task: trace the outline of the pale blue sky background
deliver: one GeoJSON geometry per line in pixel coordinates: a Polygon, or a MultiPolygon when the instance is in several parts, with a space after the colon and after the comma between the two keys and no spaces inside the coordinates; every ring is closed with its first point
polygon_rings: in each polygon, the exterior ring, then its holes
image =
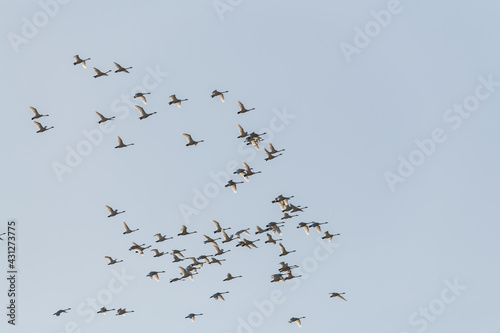
{"type": "MultiPolygon", "coordinates": [[[[1,2],[1,88],[3,98],[0,233],[6,232],[8,219],[16,218],[19,228],[18,326],[11,328],[2,314],[1,332],[64,332],[66,323],[74,322],[83,333],[127,330],[237,332],[240,317],[246,319],[256,309],[253,303],[268,299],[272,289],[281,290],[286,299],[253,333],[300,329],[287,323],[291,316],[306,316],[301,332],[500,332],[498,251],[498,200],[499,176],[498,131],[500,91],[494,93],[455,131],[443,119],[444,111],[473,93],[481,76],[500,81],[497,1],[455,1],[401,1],[402,12],[348,64],[339,47],[342,42],[353,44],[354,30],[372,20],[369,12],[387,8],[387,1],[241,1],[220,16],[211,1],[69,1],[16,53],[7,36],[11,32],[22,36],[23,16],[30,21],[41,9],[39,2],[1,2]],[[187,255],[213,254],[212,246],[203,244],[202,233],[213,234],[212,218],[234,229],[261,226],[282,217],[278,207],[269,202],[279,194],[296,195],[291,203],[310,207],[298,217],[289,220],[283,230],[284,246],[298,251],[283,258],[287,263],[301,265],[312,258],[320,235],[314,230],[309,236],[294,227],[301,221],[329,221],[326,230],[343,234],[335,240],[339,247],[293,290],[294,281],[276,285],[269,283],[281,260],[278,247],[258,242],[258,250],[239,249],[232,242],[221,247],[230,250],[222,267],[204,267],[194,281],[167,282],[180,273],[169,257],[153,258],[150,251],[143,257],[127,251],[133,241],[154,245],[154,233],[177,234],[185,222],[178,207],[192,204],[194,191],[213,181],[208,173],[223,171],[229,161],[246,161],[261,173],[239,187],[237,195],[225,187],[188,224],[197,234],[160,243],[159,250],[187,249],[187,255]],[[159,113],[141,122],[134,107],[125,119],[114,119],[114,130],[60,183],[51,166],[54,161],[64,162],[67,147],[75,148],[97,124],[96,110],[111,117],[122,94],[128,95],[148,74],[148,67],[169,73],[147,99],[146,111],[159,113]],[[265,163],[263,151],[254,156],[251,148],[239,153],[236,123],[251,131],[269,128],[276,111],[296,116],[271,139],[277,148],[286,148],[285,155],[265,163]],[[394,193],[386,183],[384,173],[397,171],[399,154],[406,157],[416,148],[414,141],[428,138],[435,128],[443,128],[448,138],[404,183],[397,184],[394,193]],[[96,297],[123,267],[134,279],[106,306],[136,311],[126,317],[98,316],[90,320],[75,309],[89,297],[96,297]],[[456,280],[467,289],[432,322],[411,325],[409,317],[439,298],[448,281],[456,280]],[[39,135],[31,121],[30,105],[51,116],[42,118],[41,123],[55,128],[39,135]],[[113,61],[132,68],[129,74],[118,73],[94,80],[92,67],[114,71],[113,61]],[[184,131],[206,141],[196,147],[185,147],[184,131]],[[213,89],[229,90],[225,103],[209,98],[213,89]],[[169,94],[190,99],[180,108],[168,105],[169,94]],[[92,58],[86,69],[72,64],[74,54],[92,58]],[[122,150],[114,149],[117,134],[135,146],[122,150]],[[108,220],[105,204],[127,212],[108,220]],[[157,283],[144,276],[151,270],[166,270],[157,283]],[[237,116],[237,100],[257,110],[237,116]],[[230,290],[225,302],[208,299],[214,292],[230,290]],[[345,291],[348,302],[328,298],[331,291],[345,291]],[[104,254],[125,260],[117,266],[107,266],[104,254]],[[122,221],[141,231],[122,236],[122,221]],[[191,312],[204,313],[195,323],[183,318],[191,312]],[[51,313],[68,306],[74,310],[58,318],[51,313]],[[245,277],[222,283],[227,272],[245,277]]],[[[2,242],[0,269],[6,270],[6,243],[2,242]]],[[[6,304],[7,281],[0,282],[1,304],[6,304]]]]}

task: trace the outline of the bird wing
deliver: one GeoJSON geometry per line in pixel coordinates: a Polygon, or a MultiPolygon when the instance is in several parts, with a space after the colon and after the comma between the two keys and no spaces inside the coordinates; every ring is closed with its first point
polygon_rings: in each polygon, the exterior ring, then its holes
{"type": "Polygon", "coordinates": [[[153,275],[154,279],[157,281],[159,281],[159,277],[157,273],[156,273],[154,274],[153,275]]]}
{"type": "Polygon", "coordinates": [[[38,122],[37,121],[33,121],[33,123],[37,126],[39,130],[43,130],[43,126],[38,122]]]}
{"type": "Polygon", "coordinates": [[[218,298],[224,301],[225,300],[222,294],[220,294],[219,293],[218,298]]]}
{"type": "Polygon", "coordinates": [[[183,233],[187,232],[187,227],[184,225],[182,225],[181,229],[181,233],[183,233]]]}
{"type": "Polygon", "coordinates": [[[337,297],[345,301],[347,301],[342,295],[338,294],[337,294],[336,298],[337,297]]]}
{"type": "Polygon", "coordinates": [[[138,105],[134,105],[139,111],[142,116],[145,116],[146,114],[146,113],[142,107],[138,105]]]}
{"type": "Polygon", "coordinates": [[[80,55],[75,55],[74,58],[76,62],[81,61],[80,57],[78,56],[80,55]]]}
{"type": "Polygon", "coordinates": [[[224,96],[221,92],[219,95],[219,96],[222,102],[224,102],[224,96]]]}
{"type": "Polygon", "coordinates": [[[257,141],[252,139],[251,142],[255,149],[256,148],[258,150],[260,150],[259,146],[257,141]]]}
{"type": "Polygon", "coordinates": [[[307,235],[309,235],[309,226],[306,225],[302,228],[304,228],[307,235]]]}
{"type": "Polygon", "coordinates": [[[171,101],[176,101],[177,99],[175,94],[170,96],[171,101]]]}
{"type": "Polygon", "coordinates": [[[183,276],[186,276],[187,275],[187,271],[182,266],[178,266],[178,267],[180,270],[183,276]]]}
{"type": "Polygon", "coordinates": [[[268,150],[264,148],[265,153],[268,158],[272,157],[272,156],[269,151],[266,151],[268,150]]]}
{"type": "Polygon", "coordinates": [[[107,256],[103,257],[108,260],[109,260],[110,263],[114,261],[113,260],[111,257],[107,256]]]}
{"type": "Polygon", "coordinates": [[[217,230],[221,229],[220,225],[217,221],[212,219],[211,221],[214,223],[217,230]]]}
{"type": "Polygon", "coordinates": [[[106,205],[105,206],[107,210],[108,210],[111,215],[112,213],[113,215],[114,211],[110,206],[106,205]]]}
{"type": "Polygon", "coordinates": [[[247,163],[243,161],[242,163],[244,167],[248,174],[249,173],[251,172],[251,169],[247,163]]]}
{"type": "Polygon", "coordinates": [[[302,327],[300,319],[297,319],[296,321],[299,327],[302,327]]]}
{"type": "Polygon", "coordinates": [[[280,242],[279,245],[279,246],[282,254],[286,253],[286,249],[284,247],[280,242]]]}
{"type": "Polygon", "coordinates": [[[36,108],[35,108],[31,106],[28,107],[31,109],[35,116],[38,116],[39,114],[36,108]]]}
{"type": "Polygon", "coordinates": [[[237,189],[236,184],[233,183],[231,186],[233,190],[234,193],[237,193],[237,189]]]}
{"type": "Polygon", "coordinates": [[[114,64],[119,70],[122,69],[123,71],[123,67],[116,62],[114,62],[114,64]]]}
{"type": "Polygon", "coordinates": [[[101,120],[105,120],[108,118],[105,117],[100,113],[96,111],[96,113],[100,119],[101,120]]]}
{"type": "Polygon", "coordinates": [[[237,125],[240,135],[244,135],[246,134],[244,130],[240,124],[237,124],[237,125]]]}
{"type": "Polygon", "coordinates": [[[142,100],[142,102],[145,104],[147,104],[147,100],[146,100],[145,96],[142,95],[138,97],[142,100]]]}
{"type": "Polygon", "coordinates": [[[245,109],[243,104],[238,100],[237,103],[240,109],[240,111],[244,111],[245,109]]]}
{"type": "Polygon", "coordinates": [[[86,61],[83,61],[81,62],[83,67],[86,69],[86,61]]]}
{"type": "Polygon", "coordinates": [[[182,135],[187,138],[188,142],[189,143],[193,142],[193,140],[191,136],[192,135],[186,134],[188,133],[183,133],[182,135]]]}
{"type": "Polygon", "coordinates": [[[93,70],[97,73],[95,74],[101,75],[99,74],[103,74],[100,70],[94,67],[93,66],[93,70]]]}
{"type": "Polygon", "coordinates": [[[131,231],[127,224],[125,224],[127,223],[123,221],[122,224],[125,230],[125,231],[130,232],[131,231]]]}
{"type": "Polygon", "coordinates": [[[269,144],[268,143],[270,151],[274,153],[275,151],[276,153],[276,150],[272,144],[270,141],[269,144]]]}
{"type": "Polygon", "coordinates": [[[120,136],[117,136],[118,145],[124,145],[124,144],[120,136]]]}

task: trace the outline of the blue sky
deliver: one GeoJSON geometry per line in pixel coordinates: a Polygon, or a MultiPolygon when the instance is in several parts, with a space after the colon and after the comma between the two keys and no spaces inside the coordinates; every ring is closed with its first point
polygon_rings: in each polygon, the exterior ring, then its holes
{"type": "MultiPolygon", "coordinates": [[[[497,112],[500,101],[500,47],[495,43],[498,26],[496,2],[360,1],[212,1],[84,2],[55,0],[18,4],[2,1],[1,80],[4,102],[2,142],[0,233],[7,231],[7,220],[16,219],[18,228],[18,312],[16,328],[0,320],[1,332],[94,332],[131,329],[239,332],[265,332],[283,330],[357,332],[361,331],[408,332],[499,332],[498,307],[492,295],[498,294],[498,207],[499,170],[497,112]],[[283,213],[270,201],[280,194],[296,196],[290,202],[309,207],[283,226],[282,244],[296,252],[280,258],[278,246],[263,243],[265,235],[252,235],[248,239],[260,239],[257,249],[236,248],[234,242],[220,246],[228,250],[223,265],[203,267],[192,281],[168,283],[181,272],[168,256],[154,259],[149,251],[143,256],[127,251],[133,241],[152,245],[160,250],[185,249],[188,257],[214,253],[210,244],[203,244],[203,234],[213,235],[212,218],[234,231],[279,220],[283,213]],[[265,131],[264,140],[286,150],[281,157],[265,162],[265,152],[240,144],[237,123],[248,131],[265,131]],[[239,185],[237,194],[217,183],[236,170],[243,160],[262,173],[239,185]],[[302,278],[277,284],[269,282],[282,260],[298,266],[302,278]],[[314,230],[307,236],[296,224],[315,220],[330,222],[321,228],[340,234],[330,245],[314,230]],[[136,311],[125,317],[93,315],[92,303],[136,311]],[[198,233],[156,244],[154,234],[176,235],[183,224],[198,233]],[[50,116],[39,119],[42,124],[55,128],[37,135],[29,105],[50,116]],[[107,128],[98,127],[95,111],[116,117],[107,128]],[[171,94],[190,99],[179,108],[167,105],[171,94]],[[73,65],[74,54],[91,58],[86,69],[73,65]],[[131,96],[139,90],[149,91],[147,106],[131,96]],[[141,121],[135,103],[156,114],[141,121]],[[135,146],[115,150],[117,134],[135,146]],[[229,91],[224,102],[209,96],[214,89],[229,91]],[[68,165],[68,151],[90,150],[68,165]],[[127,212],[109,219],[104,204],[127,212]],[[94,78],[92,67],[113,71],[108,77],[94,78]],[[130,74],[114,73],[114,61],[131,68],[130,74]],[[151,270],[166,270],[158,282],[145,277],[151,270]],[[182,132],[204,142],[188,148],[182,132]],[[224,302],[208,298],[217,291],[230,291],[224,302]],[[287,323],[292,316],[305,316],[302,328],[287,323]],[[237,99],[254,110],[238,116],[237,99]],[[140,231],[123,236],[122,220],[140,231]],[[114,266],[106,266],[105,254],[125,261],[114,266]],[[329,292],[345,292],[346,301],[329,298],[329,292]],[[194,323],[184,318],[190,313],[204,313],[194,323]],[[58,317],[52,315],[56,310],[69,307],[73,310],[58,317]],[[243,278],[222,283],[228,272],[243,278]],[[346,45],[358,51],[346,55],[346,45]]],[[[2,241],[0,266],[6,272],[6,241],[2,241]]],[[[7,304],[7,280],[0,283],[3,304],[7,304]]]]}

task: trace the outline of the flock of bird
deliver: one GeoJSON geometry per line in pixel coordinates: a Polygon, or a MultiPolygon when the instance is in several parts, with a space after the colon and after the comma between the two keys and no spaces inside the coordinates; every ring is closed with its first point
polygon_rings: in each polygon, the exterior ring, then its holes
{"type": "MultiPolygon", "coordinates": [[[[221,237],[216,238],[203,234],[203,244],[210,244],[213,248],[214,253],[188,256],[184,254],[187,249],[174,249],[167,252],[160,249],[156,246],[137,243],[132,241],[129,250],[144,256],[148,248],[154,258],[170,255],[173,263],[187,262],[188,264],[178,266],[179,274],[168,281],[172,283],[189,279],[193,281],[195,276],[204,271],[203,267],[215,264],[220,265],[227,260],[220,257],[234,249],[223,249],[221,244],[233,243],[237,247],[252,249],[259,247],[255,244],[262,239],[249,239],[252,234],[250,227],[238,230],[232,234],[228,232],[232,227],[222,227],[218,221],[211,220],[215,227],[214,234],[221,237]]],[[[280,222],[270,222],[263,226],[257,225],[253,235],[266,234],[265,244],[270,244],[279,247],[279,257],[283,257],[297,251],[288,249],[282,244],[283,238],[276,238],[283,235],[283,230],[291,223],[286,221],[295,218],[308,207],[292,204],[291,199],[295,197],[280,195],[270,202],[279,206],[283,215],[280,222]]],[[[281,261],[277,273],[272,274],[270,282],[282,283],[302,276],[294,274],[293,270],[300,267],[281,261]]],[[[322,230],[321,226],[328,224],[328,222],[309,221],[311,222],[300,222],[296,225],[296,229],[302,228],[308,236],[311,228],[322,234],[321,238],[330,242],[336,236],[341,234],[322,230]]],[[[258,151],[266,133],[246,132],[241,125],[237,124],[239,134],[237,139],[244,139],[245,145],[251,145],[258,151]]],[[[243,160],[243,166],[234,171],[234,175],[239,175],[248,183],[250,176],[262,173],[262,171],[255,171],[243,160]]],[[[284,149],[277,150],[272,143],[268,143],[269,149],[265,148],[266,162],[282,155],[284,149]]],[[[45,127],[35,120],[49,115],[40,114],[34,107],[30,107],[34,114],[33,121],[38,128],[37,134],[46,131],[54,127],[45,127]]],[[[116,311],[116,315],[125,315],[135,311],[127,311],[126,308],[110,309],[103,307],[96,313],[105,315],[107,312],[116,311]]],[[[127,212],[105,205],[108,219],[127,212]]],[[[209,298],[225,302],[225,295],[231,292],[227,290],[214,292],[209,298]]],[[[167,272],[163,270],[153,271],[144,275],[152,280],[159,281],[161,276],[167,272]]],[[[188,229],[186,225],[182,225],[176,237],[185,237],[198,233],[188,229]]],[[[174,238],[174,236],[168,237],[160,232],[151,236],[155,238],[158,245],[174,238]]],[[[186,146],[195,146],[205,140],[194,140],[190,134],[182,133],[187,141],[186,146]]],[[[135,105],[140,114],[139,119],[144,120],[157,112],[147,113],[140,105],[135,105]]],[[[107,265],[115,265],[125,261],[108,255],[103,257],[107,260],[107,265]]],[[[237,193],[237,185],[245,182],[231,179],[225,185],[237,193]]],[[[178,99],[175,95],[171,95],[169,105],[175,104],[180,108],[182,103],[189,99],[178,99]]],[[[137,232],[139,228],[131,229],[127,223],[123,221],[123,234],[127,235],[137,232]]],[[[218,97],[224,103],[226,91],[213,90],[211,97],[218,97]]],[[[146,96],[151,92],[141,92],[132,96],[141,100],[143,104],[147,105],[146,96]]],[[[86,69],[86,63],[91,58],[83,59],[76,55],[74,65],[80,64],[86,69]]],[[[134,145],[134,143],[125,144],[122,138],[117,136],[118,145],[114,148],[124,148],[134,145]]],[[[288,323],[295,323],[301,328],[303,316],[298,317],[292,316],[288,323]]],[[[246,113],[256,108],[247,109],[241,102],[237,101],[239,108],[238,114],[246,113]]],[[[227,282],[244,276],[234,275],[228,272],[222,282],[227,282]]],[[[107,117],[96,111],[100,123],[112,120],[116,117],[107,117]]],[[[338,298],[345,301],[344,293],[329,292],[331,298],[338,298]]],[[[132,67],[125,68],[115,62],[117,69],[115,73],[123,72],[127,73],[132,67]]],[[[108,75],[111,70],[103,72],[94,67],[96,73],[95,78],[108,75]]],[[[196,317],[204,313],[191,313],[184,317],[194,322],[196,317]]],[[[67,313],[71,308],[57,310],[54,315],[59,316],[63,313],[67,313]]]]}

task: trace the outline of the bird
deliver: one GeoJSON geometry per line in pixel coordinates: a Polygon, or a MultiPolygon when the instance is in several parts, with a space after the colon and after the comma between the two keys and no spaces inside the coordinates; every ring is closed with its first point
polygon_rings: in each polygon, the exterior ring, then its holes
{"type": "Polygon", "coordinates": [[[186,138],[188,142],[186,145],[186,146],[190,146],[192,145],[196,146],[198,143],[203,142],[204,142],[204,140],[196,141],[193,140],[190,134],[184,133],[181,134],[185,137],[186,137],[186,138]]]}
{"type": "Polygon", "coordinates": [[[99,311],[96,313],[101,313],[105,315],[106,315],[106,313],[110,311],[114,311],[116,309],[108,309],[105,307],[101,307],[99,311]]]}
{"type": "Polygon", "coordinates": [[[239,238],[241,237],[239,236],[243,233],[248,234],[246,235],[250,235],[249,230],[251,229],[249,228],[245,229],[242,229],[236,232],[235,235],[239,238]]]}
{"type": "Polygon", "coordinates": [[[151,246],[151,245],[144,247],[145,244],[139,245],[134,242],[132,242],[133,244],[133,246],[129,248],[129,251],[134,250],[137,252],[135,253],[141,253],[139,254],[144,255],[144,250],[150,248],[151,246]]]}
{"type": "Polygon", "coordinates": [[[306,206],[307,207],[296,206],[292,204],[287,205],[291,208],[291,212],[303,212],[303,210],[309,208],[306,206]]]}
{"type": "Polygon", "coordinates": [[[302,327],[301,321],[300,319],[306,318],[304,317],[293,317],[289,320],[289,324],[290,323],[296,322],[300,328],[301,327],[302,327]]]}
{"type": "Polygon", "coordinates": [[[114,62],[114,64],[117,68],[117,71],[116,69],[115,73],[122,72],[129,73],[128,70],[129,69],[133,68],[131,67],[129,67],[125,68],[121,66],[121,65],[116,62],[114,62]]]}
{"type": "Polygon", "coordinates": [[[97,122],[100,124],[109,120],[111,120],[115,118],[115,116],[113,116],[109,118],[108,118],[104,116],[100,113],[96,111],[96,113],[100,120],[97,122]]]}
{"type": "Polygon", "coordinates": [[[229,293],[228,291],[225,292],[218,292],[214,294],[211,296],[210,297],[210,298],[214,298],[214,300],[218,300],[219,299],[223,301],[225,300],[223,296],[221,295],[229,293]]]}
{"type": "Polygon", "coordinates": [[[141,120],[145,119],[154,114],[156,114],[156,112],[150,113],[149,114],[145,112],[145,111],[142,107],[138,105],[134,105],[139,111],[141,115],[139,118],[141,120]]]}
{"type": "Polygon", "coordinates": [[[274,282],[279,283],[280,281],[284,282],[284,279],[282,274],[273,274],[272,276],[271,274],[272,280],[270,281],[271,283],[274,282]]]}
{"type": "Polygon", "coordinates": [[[248,177],[253,175],[261,173],[261,171],[254,172],[250,166],[244,161],[242,163],[244,167],[244,169],[239,169],[233,173],[238,173],[243,176],[243,177],[246,181],[250,181],[248,177]]]}
{"type": "Polygon", "coordinates": [[[172,254],[173,258],[173,262],[179,262],[185,260],[178,257],[177,256],[176,254],[172,254]]]}
{"type": "Polygon", "coordinates": [[[109,76],[106,74],[112,71],[110,70],[109,70],[105,72],[103,72],[98,69],[94,67],[93,68],[94,72],[95,70],[96,75],[94,75],[94,78],[97,78],[101,76],[109,76]]]}
{"type": "MultiPolygon", "coordinates": [[[[273,235],[277,233],[281,235],[282,235],[282,232],[280,228],[279,229],[279,224],[275,222],[272,222],[268,223],[267,227],[272,229],[273,235]]],[[[285,223],[283,222],[278,222],[281,223],[285,223]]]]}
{"type": "Polygon", "coordinates": [[[210,264],[210,261],[208,257],[210,257],[213,255],[202,255],[198,257],[197,260],[203,260],[208,264],[210,264]]]}
{"type": "Polygon", "coordinates": [[[189,257],[185,259],[190,259],[192,262],[192,264],[188,265],[193,267],[196,266],[200,266],[201,269],[203,266],[203,262],[199,262],[197,258],[193,257],[189,257]]]}
{"type": "Polygon", "coordinates": [[[255,234],[260,234],[271,230],[271,228],[269,227],[264,228],[266,229],[262,229],[260,226],[256,225],[257,232],[256,230],[255,234]]]}
{"type": "Polygon", "coordinates": [[[221,265],[222,265],[221,262],[223,261],[227,261],[224,259],[218,259],[214,257],[213,257],[210,263],[211,264],[216,264],[214,263],[221,265]]]}
{"type": "Polygon", "coordinates": [[[164,254],[168,254],[168,252],[159,252],[159,250],[157,249],[151,249],[150,251],[154,252],[155,253],[153,257],[160,257],[164,255],[164,254]]]}
{"type": "Polygon", "coordinates": [[[218,245],[216,244],[218,243],[212,243],[213,248],[217,251],[216,252],[214,255],[215,256],[221,255],[225,253],[230,252],[230,250],[225,251],[224,249],[220,249],[218,245]]]}
{"type": "Polygon", "coordinates": [[[217,229],[213,232],[215,233],[222,232],[220,231],[231,229],[230,227],[226,228],[223,229],[217,221],[212,219],[211,221],[213,222],[216,228],[217,229]]]}
{"type": "Polygon", "coordinates": [[[320,225],[326,224],[329,222],[318,223],[320,222],[314,222],[313,220],[309,226],[310,228],[314,228],[319,232],[317,233],[321,233],[321,229],[320,225]]]}
{"type": "Polygon", "coordinates": [[[178,235],[178,236],[182,236],[190,234],[196,233],[197,231],[188,232],[187,229],[188,228],[184,225],[181,226],[181,231],[178,235]]]}
{"type": "Polygon", "coordinates": [[[257,248],[257,246],[253,243],[258,241],[261,239],[258,239],[251,241],[244,238],[235,246],[239,247],[238,246],[246,247],[250,249],[253,248],[257,248]]]}
{"type": "Polygon", "coordinates": [[[237,112],[237,114],[240,114],[245,113],[249,111],[253,110],[256,108],[246,109],[242,103],[238,100],[237,103],[239,107],[240,111],[237,112]]]}
{"type": "Polygon", "coordinates": [[[108,218],[111,217],[112,217],[125,212],[125,211],[118,212],[117,208],[116,210],[115,210],[109,206],[107,205],[105,205],[106,208],[110,214],[109,216],[108,214],[108,218]]]}
{"type": "Polygon", "coordinates": [[[153,236],[159,238],[155,241],[158,242],[162,242],[169,239],[173,239],[173,237],[168,237],[167,239],[166,235],[164,236],[160,234],[162,233],[158,233],[153,236]]]}
{"type": "Polygon", "coordinates": [[[272,203],[277,203],[281,202],[285,204],[286,205],[288,205],[288,200],[292,198],[294,198],[294,196],[286,197],[280,194],[280,195],[273,200],[272,199],[272,203]]]}
{"type": "Polygon", "coordinates": [[[207,239],[203,242],[204,244],[211,243],[216,244],[216,242],[214,241],[221,239],[221,238],[212,239],[212,238],[206,235],[202,235],[207,239]]]}
{"type": "Polygon", "coordinates": [[[35,108],[31,106],[28,107],[32,110],[32,111],[34,115],[31,119],[32,120],[33,120],[46,116],[50,116],[46,114],[39,114],[36,108],[35,108]]]}
{"type": "Polygon", "coordinates": [[[224,102],[224,96],[223,94],[228,92],[229,91],[224,91],[220,92],[216,90],[214,90],[211,95],[211,98],[213,98],[217,96],[219,96],[222,102],[224,102]]]}
{"type": "Polygon", "coordinates": [[[285,212],[283,217],[280,219],[283,220],[288,219],[298,216],[298,214],[294,215],[290,215],[286,212],[285,212]]]}
{"type": "Polygon", "coordinates": [[[66,312],[72,309],[70,308],[66,308],[68,309],[61,309],[57,311],[52,315],[54,315],[59,317],[62,313],[68,313],[66,312]]]}
{"type": "Polygon", "coordinates": [[[269,142],[268,147],[269,145],[269,150],[270,154],[274,154],[285,150],[286,149],[276,150],[275,148],[272,144],[272,143],[269,142]]]}
{"type": "Polygon", "coordinates": [[[308,224],[304,222],[300,222],[297,227],[297,229],[299,228],[303,228],[308,236],[309,234],[309,228],[308,224]]]}
{"type": "Polygon", "coordinates": [[[330,294],[330,298],[337,297],[345,301],[347,301],[342,295],[346,293],[344,292],[340,293],[334,292],[330,293],[328,294],[330,294]]]}
{"type": "Polygon", "coordinates": [[[283,239],[273,239],[271,234],[267,233],[266,236],[267,234],[267,241],[266,239],[265,243],[269,243],[276,244],[276,242],[281,240],[283,239]]]}
{"type": "Polygon", "coordinates": [[[227,275],[225,279],[222,280],[225,281],[229,281],[233,279],[235,279],[243,276],[233,276],[229,273],[227,273],[227,275]]]}
{"type": "Polygon", "coordinates": [[[291,266],[284,262],[280,262],[280,267],[279,271],[282,272],[288,272],[292,270],[293,268],[297,268],[300,266],[294,265],[291,266]]]}
{"type": "Polygon", "coordinates": [[[240,124],[237,124],[237,125],[239,132],[239,136],[236,138],[243,138],[248,136],[248,133],[245,131],[244,130],[240,124]]]}
{"type": "Polygon", "coordinates": [[[283,243],[279,243],[280,251],[281,249],[281,254],[278,256],[284,256],[291,253],[296,252],[296,250],[289,251],[288,252],[285,248],[282,244],[283,243]]]}
{"type": "Polygon", "coordinates": [[[143,103],[146,104],[147,104],[147,99],[146,101],[145,95],[150,94],[152,93],[143,93],[139,92],[137,93],[133,96],[134,100],[136,98],[140,98],[143,103]]]}
{"type": "Polygon", "coordinates": [[[140,230],[138,229],[131,230],[128,226],[124,220],[122,223],[122,224],[125,230],[123,233],[123,234],[127,234],[140,230]]]}
{"type": "Polygon", "coordinates": [[[114,315],[121,315],[125,316],[127,313],[131,313],[135,311],[131,310],[133,311],[127,311],[126,308],[120,308],[116,311],[118,312],[114,315]]]}
{"type": "Polygon", "coordinates": [[[290,270],[286,272],[287,276],[284,279],[284,280],[288,280],[301,277],[303,275],[298,275],[294,276],[290,270]]]}
{"type": "Polygon", "coordinates": [[[81,63],[84,69],[85,67],[86,69],[86,61],[90,60],[92,58],[82,59],[78,56],[80,55],[75,55],[74,58],[75,60],[74,65],[77,65],[81,63]]]}
{"type": "Polygon", "coordinates": [[[32,122],[37,126],[38,130],[36,133],[40,133],[51,129],[55,127],[53,126],[49,127],[41,125],[39,122],[35,121],[32,122]]]}
{"type": "Polygon", "coordinates": [[[176,104],[180,109],[181,105],[182,100],[183,101],[187,101],[189,99],[178,99],[175,94],[170,96],[171,102],[170,100],[169,105],[176,104]]]}
{"type": "Polygon", "coordinates": [[[191,278],[189,279],[193,280],[193,273],[191,271],[187,271],[186,269],[181,266],[178,266],[178,267],[181,271],[182,276],[181,279],[187,278],[191,278]]]}
{"type": "Polygon", "coordinates": [[[177,250],[175,249],[171,251],[171,254],[174,255],[179,255],[183,257],[185,256],[181,253],[184,251],[185,251],[185,249],[181,250],[177,250]]]}
{"type": "Polygon", "coordinates": [[[233,240],[234,240],[234,235],[228,236],[224,229],[222,229],[222,235],[224,239],[222,242],[223,243],[229,242],[233,240]]]}
{"type": "Polygon", "coordinates": [[[159,281],[159,277],[158,274],[161,273],[165,273],[165,271],[153,271],[149,272],[146,276],[151,278],[149,279],[153,279],[153,278],[157,281],[159,281]]]}
{"type": "Polygon", "coordinates": [[[334,234],[330,234],[329,231],[325,231],[324,234],[324,236],[322,236],[322,239],[328,239],[330,243],[331,242],[333,237],[336,236],[340,235],[340,233],[334,234]]]}
{"type": "Polygon", "coordinates": [[[233,180],[229,180],[227,184],[223,186],[227,187],[231,186],[233,190],[234,193],[237,193],[237,189],[236,185],[244,182],[234,182],[233,180]]]}
{"type": "Polygon", "coordinates": [[[282,153],[281,153],[277,155],[272,155],[265,147],[264,149],[265,153],[267,157],[266,156],[265,161],[271,160],[277,157],[282,155],[282,153]]]}
{"type": "Polygon", "coordinates": [[[103,257],[109,261],[108,265],[112,265],[120,262],[123,262],[123,260],[121,260],[113,259],[113,258],[109,256],[107,256],[103,257]]]}
{"type": "Polygon", "coordinates": [[[202,313],[199,314],[191,313],[189,315],[184,318],[190,319],[193,323],[195,320],[195,316],[199,316],[204,314],[202,313]]]}
{"type": "Polygon", "coordinates": [[[134,145],[134,143],[126,144],[123,143],[123,141],[120,136],[117,136],[118,145],[114,147],[117,148],[124,148],[129,146],[134,145]]]}

